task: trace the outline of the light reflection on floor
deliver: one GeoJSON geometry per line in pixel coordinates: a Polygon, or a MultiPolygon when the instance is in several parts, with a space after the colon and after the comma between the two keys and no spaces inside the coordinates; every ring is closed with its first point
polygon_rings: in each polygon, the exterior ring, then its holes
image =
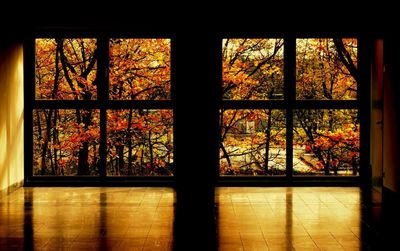
{"type": "Polygon", "coordinates": [[[360,188],[333,187],[329,188],[324,187],[294,188],[289,187],[277,188],[254,188],[232,187],[230,188],[218,188],[216,199],[218,206],[218,222],[219,244],[220,250],[360,250],[361,243],[360,238],[360,188]]]}
{"type": "Polygon", "coordinates": [[[0,250],[30,250],[34,249],[47,250],[103,250],[107,249],[120,250],[171,250],[172,244],[174,191],[170,188],[21,188],[11,194],[0,198],[0,250]]]}
{"type": "MultiPolygon", "coordinates": [[[[0,250],[28,250],[32,249],[49,250],[67,249],[72,250],[96,250],[103,249],[126,250],[171,250],[173,239],[174,200],[175,194],[172,188],[21,188],[11,194],[0,198],[0,250]]],[[[313,187],[305,188],[291,187],[275,188],[252,188],[233,187],[229,188],[217,188],[216,200],[218,207],[218,233],[220,250],[361,250],[360,231],[360,189],[339,187],[325,188],[313,187]]]]}

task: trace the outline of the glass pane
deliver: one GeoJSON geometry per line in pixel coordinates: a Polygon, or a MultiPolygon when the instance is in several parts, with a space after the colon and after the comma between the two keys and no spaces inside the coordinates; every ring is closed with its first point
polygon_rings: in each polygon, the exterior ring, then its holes
{"type": "Polygon", "coordinates": [[[337,175],[341,176],[350,175],[358,175],[359,171],[359,154],[360,128],[359,115],[357,110],[294,110],[294,117],[293,165],[294,175],[337,175]]]}
{"type": "Polygon", "coordinates": [[[262,109],[255,110],[220,110],[221,137],[220,135],[220,175],[284,175],[286,172],[286,125],[284,112],[280,110],[262,109]]]}
{"type": "Polygon", "coordinates": [[[97,85],[96,81],[97,69],[97,45],[96,39],[42,39],[36,39],[35,50],[35,65],[36,99],[53,100],[89,100],[97,98],[97,85]]]}
{"type": "Polygon", "coordinates": [[[98,175],[99,173],[99,110],[67,109],[33,109],[33,175],[40,175],[68,176],[72,175],[98,175]]]}
{"type": "Polygon", "coordinates": [[[110,99],[117,100],[163,100],[170,99],[170,87],[171,83],[170,74],[170,39],[110,39],[110,46],[109,77],[110,81],[110,99]]]}
{"type": "Polygon", "coordinates": [[[283,39],[223,39],[222,51],[223,63],[223,99],[228,100],[260,100],[283,99],[283,59],[284,43],[283,39]]]}
{"type": "Polygon", "coordinates": [[[172,110],[154,110],[132,109],[127,109],[123,110],[107,110],[107,175],[112,176],[122,176],[126,175],[141,176],[158,176],[173,175],[173,119],[172,110]]]}
{"type": "Polygon", "coordinates": [[[296,95],[297,99],[332,100],[330,99],[342,100],[357,99],[357,83],[358,79],[357,60],[357,39],[297,39],[297,44],[296,48],[297,54],[297,62],[296,67],[297,71],[296,78],[296,95]]]}

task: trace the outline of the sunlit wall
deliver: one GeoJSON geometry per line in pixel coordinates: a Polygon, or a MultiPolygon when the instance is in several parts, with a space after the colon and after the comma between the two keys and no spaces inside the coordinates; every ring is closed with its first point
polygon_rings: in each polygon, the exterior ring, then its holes
{"type": "Polygon", "coordinates": [[[5,192],[13,187],[21,185],[23,180],[24,154],[23,122],[24,118],[23,95],[23,50],[21,44],[13,44],[0,41],[0,192],[5,192]]]}

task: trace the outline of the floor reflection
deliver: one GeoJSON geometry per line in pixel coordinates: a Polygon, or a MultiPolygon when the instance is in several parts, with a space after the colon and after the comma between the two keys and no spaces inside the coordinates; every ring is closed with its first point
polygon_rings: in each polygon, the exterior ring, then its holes
{"type": "Polygon", "coordinates": [[[360,189],[336,187],[330,188],[322,187],[304,188],[292,187],[276,188],[236,188],[218,188],[216,192],[218,207],[218,220],[219,246],[220,250],[361,250],[360,230],[361,226],[360,211],[360,189]]]}
{"type": "MultiPolygon", "coordinates": [[[[175,224],[175,233],[173,229],[174,220],[179,216],[174,215],[176,202],[175,191],[171,188],[21,188],[10,194],[0,197],[0,250],[168,250],[172,250],[174,237],[193,237],[190,244],[186,246],[187,239],[180,239],[181,246],[199,249],[200,242],[207,243],[207,236],[200,233],[214,233],[215,224],[200,224],[208,218],[214,219],[213,215],[200,218],[206,207],[200,207],[197,211],[181,209],[180,219],[188,221],[184,224],[175,224]],[[207,229],[199,228],[199,225],[210,227],[207,229]]],[[[397,202],[376,203],[369,194],[359,188],[341,187],[266,187],[262,188],[250,187],[216,188],[217,226],[219,250],[390,250],[397,245],[400,207],[397,202]]],[[[213,247],[202,250],[214,250],[216,245],[207,245],[213,247]]],[[[179,249],[192,251],[192,248],[179,249]]]]}
{"type": "Polygon", "coordinates": [[[173,205],[175,196],[173,189],[167,188],[22,188],[0,199],[0,250],[30,250],[34,249],[47,250],[58,250],[62,249],[79,250],[98,250],[102,249],[127,250],[170,250],[172,246],[173,205]]]}

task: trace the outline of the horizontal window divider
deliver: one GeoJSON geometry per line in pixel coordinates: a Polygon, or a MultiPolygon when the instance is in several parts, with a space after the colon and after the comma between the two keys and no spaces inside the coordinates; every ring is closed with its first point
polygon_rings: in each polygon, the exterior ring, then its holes
{"type": "Polygon", "coordinates": [[[99,109],[103,108],[110,109],[130,109],[128,108],[137,109],[172,109],[173,105],[172,101],[110,101],[102,101],[98,100],[88,101],[78,100],[80,101],[70,100],[41,100],[33,102],[32,107],[34,109],[99,109]]]}
{"type": "Polygon", "coordinates": [[[289,179],[285,176],[224,176],[220,176],[218,179],[217,186],[223,187],[224,186],[277,186],[279,183],[279,186],[320,186],[356,186],[360,185],[361,180],[359,176],[294,176],[289,179]]]}
{"type": "Polygon", "coordinates": [[[104,177],[98,176],[55,176],[47,175],[49,176],[42,175],[44,176],[33,176],[27,181],[28,183],[33,182],[48,182],[52,181],[57,182],[63,182],[74,181],[72,182],[87,181],[97,182],[104,181],[111,181],[109,182],[116,181],[120,182],[123,181],[155,181],[153,182],[160,181],[172,181],[175,179],[174,176],[108,176],[104,177]]]}
{"type": "Polygon", "coordinates": [[[241,101],[237,100],[239,101],[222,101],[220,105],[220,108],[225,109],[285,109],[287,106],[287,102],[282,100],[278,101],[273,101],[269,100],[263,101],[241,101]]]}
{"type": "Polygon", "coordinates": [[[77,29],[76,27],[72,28],[64,27],[57,27],[57,29],[47,28],[38,28],[32,33],[32,37],[37,38],[129,38],[148,39],[159,38],[163,39],[164,38],[168,39],[176,36],[175,32],[168,31],[164,31],[136,30],[131,28],[127,29],[121,28],[123,29],[116,30],[111,28],[109,29],[83,28],[77,29]]]}
{"type": "Polygon", "coordinates": [[[142,187],[174,187],[174,181],[171,179],[164,179],[154,180],[146,178],[134,180],[130,179],[112,180],[105,179],[101,180],[61,180],[53,179],[28,181],[24,183],[24,187],[65,187],[69,186],[78,187],[80,186],[85,187],[142,187]]]}
{"type": "Polygon", "coordinates": [[[90,38],[97,39],[100,37],[96,31],[94,30],[87,30],[83,29],[79,30],[73,30],[66,28],[61,28],[56,31],[39,30],[34,32],[34,39],[40,39],[42,38],[47,39],[45,38],[54,39],[63,39],[86,38],[90,38]]]}

